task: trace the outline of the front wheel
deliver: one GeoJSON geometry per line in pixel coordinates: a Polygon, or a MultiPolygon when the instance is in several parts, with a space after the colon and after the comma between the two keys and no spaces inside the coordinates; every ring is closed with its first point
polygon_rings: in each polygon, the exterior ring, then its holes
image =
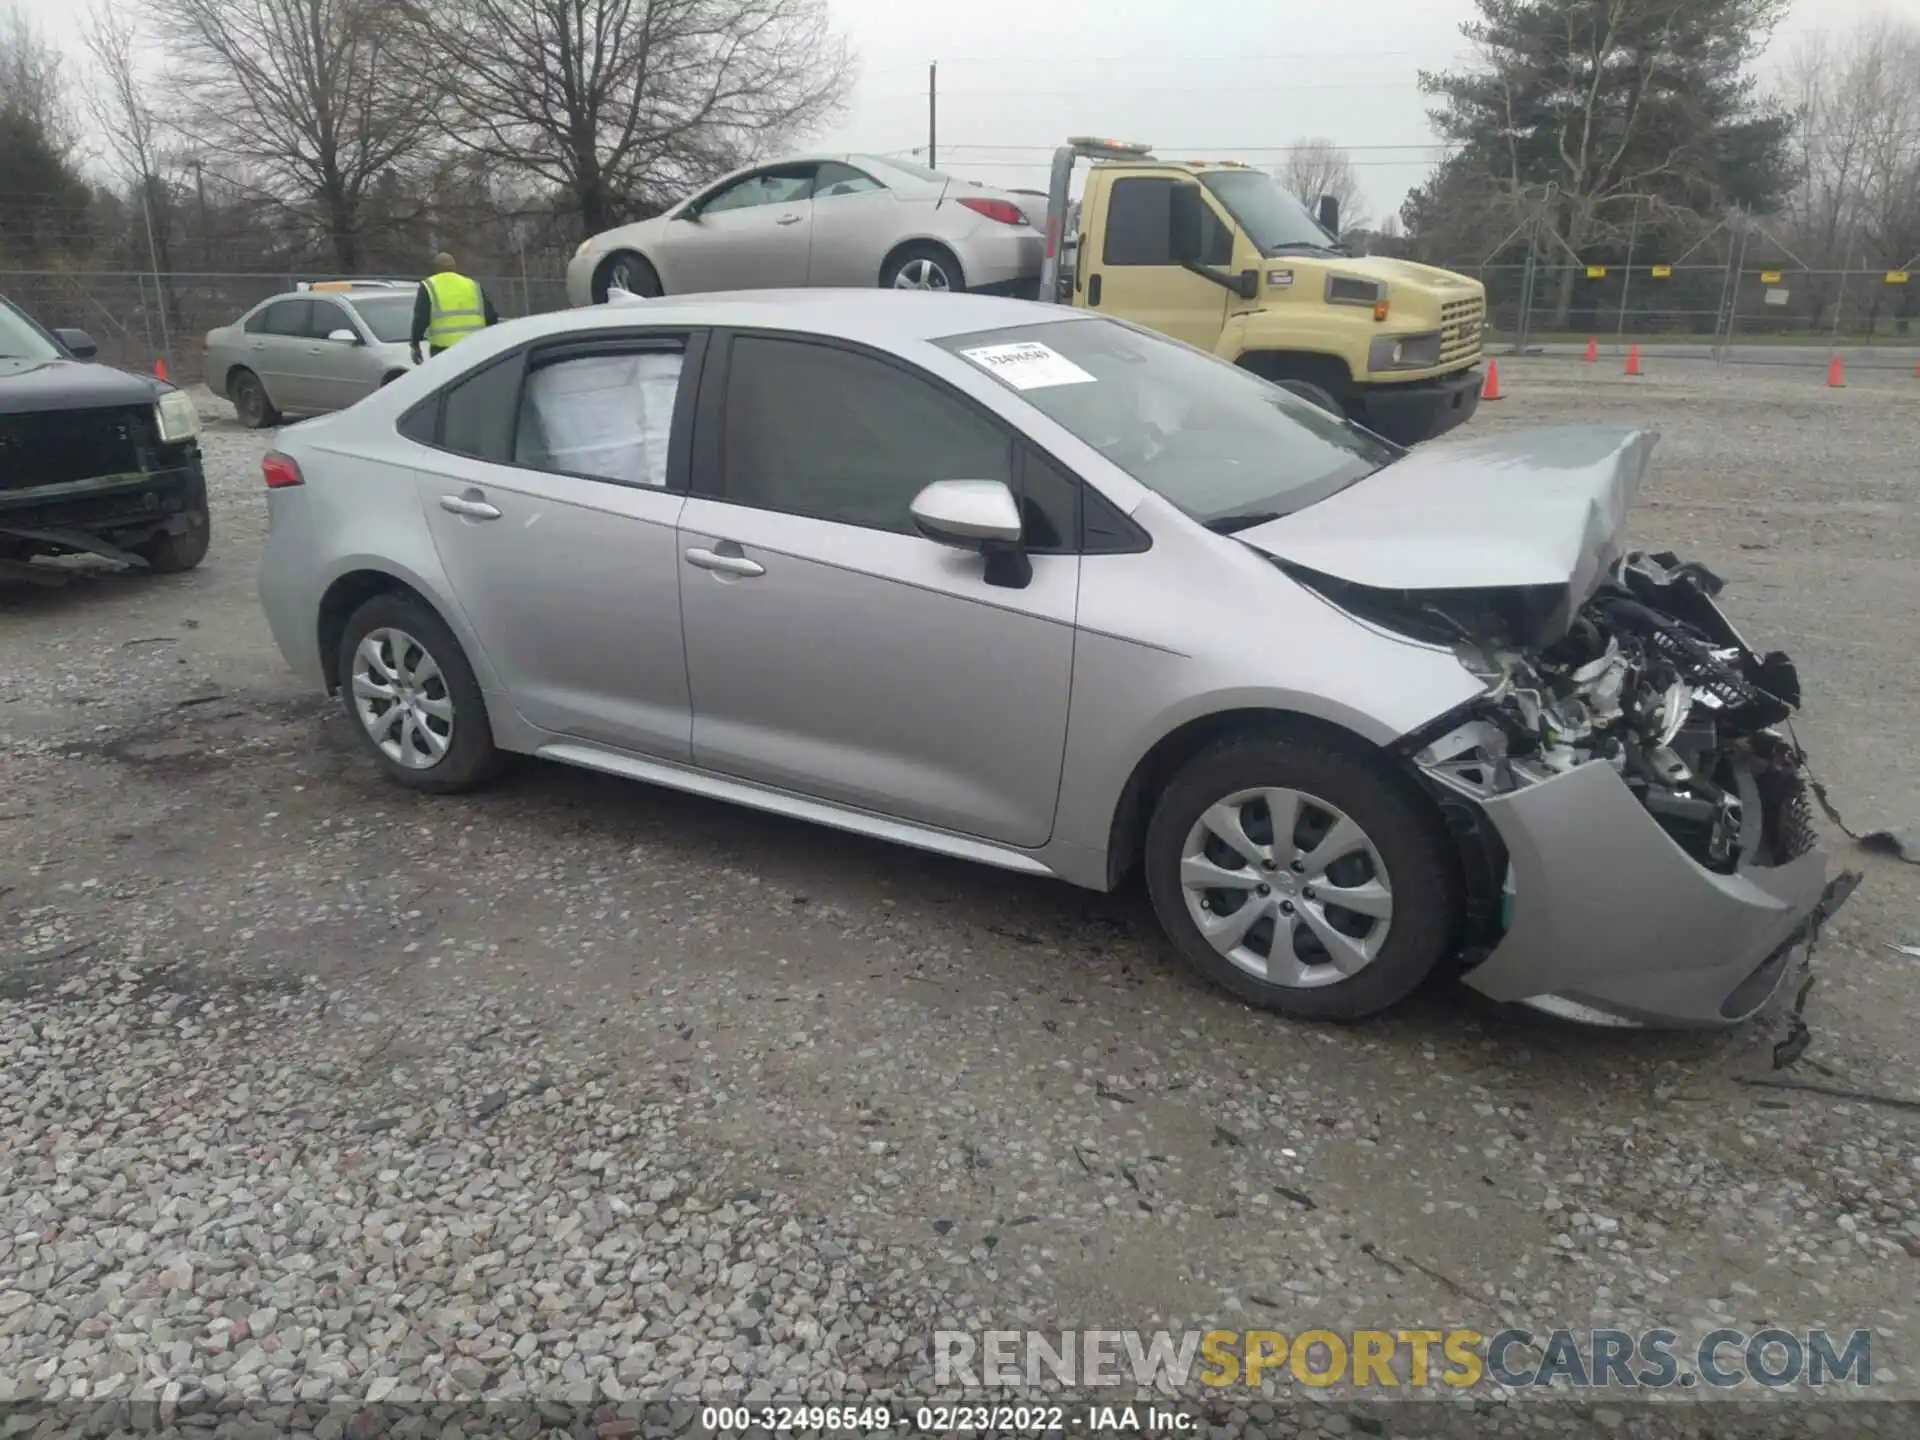
{"type": "Polygon", "coordinates": [[[597,304],[607,303],[611,290],[619,289],[643,298],[658,298],[664,294],[657,271],[644,257],[629,251],[616,251],[605,259],[596,270],[591,286],[593,302],[597,304]]]}
{"type": "Polygon", "coordinates": [[[203,503],[199,508],[187,514],[187,529],[161,534],[134,547],[132,552],[144,559],[152,573],[173,574],[191,570],[199,565],[207,553],[210,545],[210,514],[203,503]]]}
{"type": "Polygon", "coordinates": [[[411,596],[388,593],[369,598],[350,618],[341,639],[337,662],[342,700],[355,728],[389,778],[410,789],[431,793],[453,793],[481,785],[501,768],[504,758],[494,745],[484,698],[468,661],[453,634],[436,613],[411,596]]]}
{"type": "Polygon", "coordinates": [[[1146,836],[1146,877],[1156,913],[1179,951],[1206,977],[1253,1005],[1302,1018],[1356,1020],[1387,1008],[1407,996],[1441,962],[1453,940],[1460,903],[1457,870],[1442,821],[1417,789],[1355,743],[1351,748],[1310,738],[1252,737],[1226,742],[1188,761],[1160,796],[1146,836]]]}

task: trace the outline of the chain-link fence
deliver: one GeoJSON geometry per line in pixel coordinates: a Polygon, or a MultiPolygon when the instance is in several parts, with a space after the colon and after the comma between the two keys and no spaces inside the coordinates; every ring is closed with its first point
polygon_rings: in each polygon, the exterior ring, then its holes
{"type": "MultiPolygon", "coordinates": [[[[258,301],[293,290],[296,283],[351,278],[318,274],[250,274],[99,272],[52,270],[0,270],[0,293],[47,327],[83,328],[97,342],[103,363],[146,371],[165,357],[170,377],[181,382],[199,381],[203,338],[208,331],[231,323],[258,301]]],[[[564,280],[524,274],[477,276],[504,319],[567,308],[564,280]]]]}
{"type": "Polygon", "coordinates": [[[1525,264],[1448,266],[1480,279],[1488,291],[1488,325],[1495,338],[1513,343],[1587,340],[1686,341],[1712,345],[1783,344],[1920,347],[1920,277],[1886,270],[1730,269],[1724,265],[1582,265],[1541,263],[1530,269],[1525,264]]]}

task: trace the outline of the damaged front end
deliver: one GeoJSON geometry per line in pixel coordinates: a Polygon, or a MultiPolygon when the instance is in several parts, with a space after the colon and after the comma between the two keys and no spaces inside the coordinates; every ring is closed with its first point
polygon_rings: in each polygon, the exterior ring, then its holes
{"type": "Polygon", "coordinates": [[[1319,576],[1295,576],[1355,616],[1431,644],[1446,643],[1487,688],[1473,704],[1409,739],[1407,752],[1445,807],[1470,871],[1469,983],[1493,996],[1592,1023],[1711,1025],[1742,1021],[1765,1005],[1789,973],[1795,951],[1852,887],[1826,884],[1799,747],[1784,727],[1801,702],[1798,674],[1785,654],[1752,650],[1715,604],[1720,578],[1670,554],[1631,553],[1618,560],[1576,610],[1564,586],[1385,592],[1319,576]]]}

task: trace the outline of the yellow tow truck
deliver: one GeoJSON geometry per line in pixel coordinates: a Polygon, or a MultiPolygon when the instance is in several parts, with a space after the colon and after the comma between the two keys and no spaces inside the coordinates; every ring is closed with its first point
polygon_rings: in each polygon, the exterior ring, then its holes
{"type": "Polygon", "coordinates": [[[1077,136],[1054,152],[1040,297],[1116,315],[1214,353],[1408,446],[1444,433],[1467,420],[1478,406],[1485,295],[1482,284],[1449,271],[1394,258],[1351,255],[1339,245],[1337,205],[1323,196],[1318,221],[1268,173],[1237,162],[1161,161],[1144,145],[1077,136]],[[1071,177],[1082,159],[1092,161],[1074,227],[1071,177]]]}

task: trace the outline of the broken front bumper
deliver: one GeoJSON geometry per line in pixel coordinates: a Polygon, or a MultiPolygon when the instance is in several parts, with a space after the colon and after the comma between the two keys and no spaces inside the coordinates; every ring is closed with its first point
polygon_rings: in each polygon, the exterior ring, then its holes
{"type": "MultiPolygon", "coordinates": [[[[1508,850],[1511,913],[1505,933],[1485,960],[1465,973],[1466,982],[1496,1000],[1518,1002],[1589,1023],[1694,1027],[1736,1024],[1760,1010],[1779,988],[1813,923],[1846,897],[1827,882],[1827,856],[1817,847],[1784,865],[1720,874],[1701,867],[1662,830],[1612,767],[1595,762],[1500,795],[1471,795],[1508,850]]],[[[1446,775],[1428,771],[1432,779],[1464,794],[1466,789],[1446,775]]]]}
{"type": "Polygon", "coordinates": [[[124,562],[136,560],[126,549],[160,534],[203,522],[208,500],[199,446],[190,442],[165,448],[163,463],[154,468],[25,487],[0,488],[0,534],[53,552],[89,552],[124,562]]]}

